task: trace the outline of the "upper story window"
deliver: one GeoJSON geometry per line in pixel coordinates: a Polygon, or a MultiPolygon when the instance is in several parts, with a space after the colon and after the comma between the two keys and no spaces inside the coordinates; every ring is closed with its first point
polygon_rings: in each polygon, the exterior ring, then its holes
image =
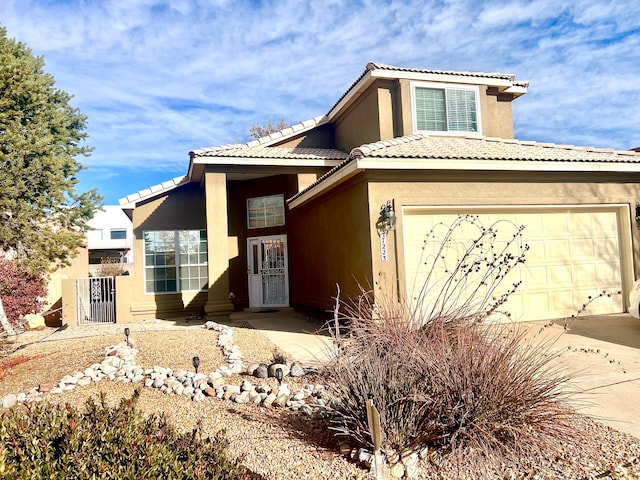
{"type": "Polygon", "coordinates": [[[122,240],[127,238],[126,231],[126,229],[111,229],[110,234],[110,239],[113,240],[122,240]]]}
{"type": "Polygon", "coordinates": [[[419,132],[432,132],[440,134],[481,133],[479,101],[479,89],[475,86],[469,86],[414,82],[411,89],[412,95],[414,131],[419,132]]]}
{"type": "Polygon", "coordinates": [[[283,194],[263,197],[251,198],[247,200],[247,209],[248,229],[285,225],[284,200],[283,194]]]}

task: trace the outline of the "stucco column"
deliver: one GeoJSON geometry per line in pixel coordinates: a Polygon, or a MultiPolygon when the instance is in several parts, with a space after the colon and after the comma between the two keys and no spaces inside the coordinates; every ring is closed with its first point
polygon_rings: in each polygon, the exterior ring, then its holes
{"type": "Polygon", "coordinates": [[[204,308],[207,316],[226,316],[233,310],[233,306],[229,299],[229,244],[228,231],[226,173],[214,173],[206,172],[204,181],[206,202],[209,288],[207,302],[204,308]]]}

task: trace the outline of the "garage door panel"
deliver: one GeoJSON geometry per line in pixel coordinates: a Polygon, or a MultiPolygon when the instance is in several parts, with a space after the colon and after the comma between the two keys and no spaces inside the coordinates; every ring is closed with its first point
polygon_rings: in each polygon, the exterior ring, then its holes
{"type": "Polygon", "coordinates": [[[597,266],[593,263],[582,263],[578,264],[574,264],[572,268],[573,268],[573,278],[575,278],[577,283],[581,285],[588,285],[593,286],[597,285],[596,270],[597,266]]]}
{"type": "Polygon", "coordinates": [[[589,213],[573,213],[567,220],[569,232],[580,232],[588,234],[594,233],[592,226],[593,215],[589,213]]]}
{"type": "MultiPolygon", "coordinates": [[[[544,215],[543,220],[543,231],[548,234],[560,234],[567,233],[570,231],[565,213],[547,213],[545,214],[536,214],[539,215],[544,215]]],[[[523,224],[528,226],[528,219],[525,219],[523,224]]]]}
{"type": "Polygon", "coordinates": [[[619,280],[621,276],[621,273],[619,265],[608,264],[606,265],[599,266],[596,271],[596,282],[600,285],[617,285],[619,280]]]}
{"type": "Polygon", "coordinates": [[[531,289],[543,287],[544,288],[548,283],[548,267],[544,265],[534,266],[524,264],[523,268],[519,268],[512,273],[519,273],[522,278],[523,285],[526,285],[526,289],[531,289]]]}
{"type": "Polygon", "coordinates": [[[546,258],[547,254],[546,249],[546,242],[542,239],[538,239],[536,240],[528,238],[527,242],[526,242],[529,246],[529,250],[526,257],[527,261],[531,261],[535,262],[546,258]]]}
{"type": "Polygon", "coordinates": [[[551,288],[555,288],[559,287],[573,284],[573,271],[570,265],[548,265],[549,277],[549,284],[551,288]]]}
{"type": "MultiPolygon", "coordinates": [[[[568,317],[576,313],[588,299],[589,295],[596,295],[604,289],[615,291],[621,289],[621,272],[618,217],[615,209],[606,211],[596,208],[562,208],[552,212],[553,206],[523,211],[498,211],[479,214],[479,220],[486,228],[497,221],[497,239],[501,242],[512,240],[515,227],[501,221],[506,220],[517,226],[524,225],[522,240],[530,246],[524,265],[520,265],[506,277],[496,293],[501,294],[517,281],[522,280],[520,288],[509,299],[504,308],[512,313],[514,319],[527,320],[568,317]]],[[[457,214],[443,214],[425,209],[406,212],[403,220],[405,249],[405,267],[408,289],[423,281],[427,267],[424,263],[419,266],[416,257],[420,254],[425,234],[437,223],[441,222],[448,226],[458,218],[457,214]]],[[[478,229],[472,225],[465,225],[456,234],[456,239],[447,252],[447,263],[451,269],[470,241],[478,236],[478,229]]],[[[611,313],[623,311],[621,295],[593,302],[598,306],[590,306],[588,312],[611,313]]],[[[435,250],[427,250],[432,258],[435,250]]]]}
{"type": "Polygon", "coordinates": [[[587,238],[577,238],[571,245],[571,253],[573,257],[593,257],[596,252],[593,239],[587,238]]]}
{"type": "Polygon", "coordinates": [[[606,233],[613,232],[617,231],[618,226],[616,217],[611,215],[607,212],[592,212],[589,216],[593,229],[592,231],[595,233],[606,233]]]}
{"type": "Polygon", "coordinates": [[[545,258],[550,259],[564,259],[567,255],[570,250],[570,243],[569,239],[561,239],[549,238],[544,240],[545,246],[545,258]]]}
{"type": "Polygon", "coordinates": [[[575,306],[574,293],[572,289],[566,289],[562,290],[555,290],[549,294],[549,299],[550,307],[549,312],[551,316],[546,318],[560,318],[566,316],[570,316],[577,313],[577,310],[575,306]]]}
{"type": "Polygon", "coordinates": [[[530,292],[522,295],[526,298],[526,313],[544,314],[550,308],[549,297],[548,292],[530,292]]]}
{"type": "Polygon", "coordinates": [[[599,257],[603,257],[616,258],[618,255],[618,238],[611,236],[609,237],[594,239],[593,243],[594,249],[594,255],[599,257]]]}

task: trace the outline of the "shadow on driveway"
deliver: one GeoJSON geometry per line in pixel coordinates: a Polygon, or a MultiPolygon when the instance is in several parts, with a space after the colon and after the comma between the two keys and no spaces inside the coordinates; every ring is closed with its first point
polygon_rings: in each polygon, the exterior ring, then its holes
{"type": "Polygon", "coordinates": [[[555,320],[554,324],[561,326],[567,325],[566,334],[571,335],[576,335],[606,342],[640,349],[640,320],[634,318],[627,314],[611,314],[609,315],[599,315],[563,320],[555,320]]]}

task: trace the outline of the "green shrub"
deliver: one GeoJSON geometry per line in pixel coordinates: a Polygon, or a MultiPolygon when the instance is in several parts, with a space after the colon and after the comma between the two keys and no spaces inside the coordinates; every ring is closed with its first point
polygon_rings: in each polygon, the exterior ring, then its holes
{"type": "Polygon", "coordinates": [[[131,399],[123,399],[117,407],[108,407],[102,395],[99,403],[88,399],[84,413],[69,405],[31,404],[4,412],[0,416],[0,478],[7,479],[27,478],[32,479],[66,478],[77,479],[236,479],[261,478],[227,458],[226,450],[227,443],[223,436],[214,439],[201,437],[199,427],[187,434],[178,433],[163,416],[145,416],[134,408],[139,394],[137,390],[131,399]]]}

